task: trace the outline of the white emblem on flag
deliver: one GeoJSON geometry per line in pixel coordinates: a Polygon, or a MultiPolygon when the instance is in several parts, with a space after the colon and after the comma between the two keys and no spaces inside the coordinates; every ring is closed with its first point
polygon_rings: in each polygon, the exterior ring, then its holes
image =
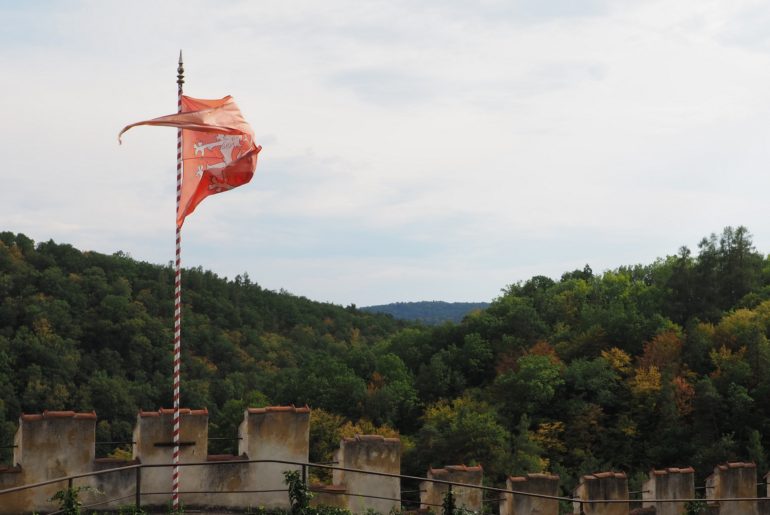
{"type": "Polygon", "coordinates": [[[234,188],[224,180],[221,170],[233,163],[233,161],[240,157],[240,153],[243,136],[239,135],[232,135],[218,134],[214,142],[208,143],[198,142],[194,144],[194,155],[205,157],[207,151],[219,147],[222,157],[222,161],[211,163],[207,163],[204,170],[203,165],[199,165],[195,173],[198,178],[202,178],[205,170],[212,174],[212,180],[208,188],[219,192],[234,188]]]}

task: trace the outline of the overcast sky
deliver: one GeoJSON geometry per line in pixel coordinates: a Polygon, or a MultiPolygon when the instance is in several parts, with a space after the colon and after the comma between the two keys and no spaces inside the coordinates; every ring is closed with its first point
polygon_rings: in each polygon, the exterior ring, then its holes
{"type": "Polygon", "coordinates": [[[242,188],[206,199],[186,221],[183,233],[183,267],[201,266],[229,279],[244,271],[264,287],[345,305],[424,300],[489,301],[507,285],[539,274],[553,277],[588,264],[596,271],[653,261],[726,226],[747,225],[760,252],[770,252],[770,3],[763,1],[442,0],[438,1],[76,1],[0,1],[0,147],[3,160],[0,190],[0,229],[107,253],[121,250],[140,260],[166,264],[174,254],[175,130],[143,126],[128,133],[119,147],[115,136],[125,124],[176,111],[176,65],[179,49],[184,49],[187,94],[207,99],[233,94],[263,147],[254,180],[242,188]]]}

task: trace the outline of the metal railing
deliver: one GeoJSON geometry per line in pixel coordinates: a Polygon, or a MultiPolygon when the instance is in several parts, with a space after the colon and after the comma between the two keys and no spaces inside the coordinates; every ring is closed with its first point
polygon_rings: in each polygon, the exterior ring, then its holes
{"type": "MultiPolygon", "coordinates": [[[[440,479],[372,471],[337,466],[321,463],[312,463],[283,460],[270,460],[235,459],[231,460],[192,462],[179,463],[180,467],[195,467],[255,464],[263,463],[280,464],[301,468],[303,480],[307,483],[309,468],[333,471],[340,471],[409,481],[428,482],[445,485],[450,495],[456,487],[480,490],[484,494],[495,496],[481,501],[486,502],[499,502],[507,495],[516,495],[563,502],[576,503],[582,505],[638,503],[643,499],[622,499],[588,500],[570,497],[544,494],[450,481],[440,479]]],[[[142,470],[154,468],[166,468],[174,466],[169,464],[134,464],[96,471],[86,472],[0,490],[0,505],[2,505],[2,496],[13,493],[66,482],[68,490],[74,488],[75,480],[135,470],[135,486],[133,494],[102,500],[82,507],[86,509],[134,498],[134,505],[137,509],[142,507],[142,496],[166,495],[170,496],[172,491],[143,491],[142,486],[142,470]]],[[[647,503],[711,502],[770,502],[768,497],[733,497],[715,499],[693,498],[663,499],[644,499],[647,503]]],[[[287,492],[288,488],[280,489],[254,490],[181,490],[179,494],[204,494],[208,495],[229,494],[245,494],[287,492]]],[[[418,504],[437,507],[442,505],[426,502],[421,500],[417,501],[356,493],[327,491],[329,495],[342,495],[392,501],[401,503],[418,504]]],[[[419,493],[423,490],[401,490],[401,495],[419,493]]],[[[52,511],[50,515],[61,513],[61,511],[52,511]]],[[[209,505],[216,506],[216,502],[209,505]]]]}

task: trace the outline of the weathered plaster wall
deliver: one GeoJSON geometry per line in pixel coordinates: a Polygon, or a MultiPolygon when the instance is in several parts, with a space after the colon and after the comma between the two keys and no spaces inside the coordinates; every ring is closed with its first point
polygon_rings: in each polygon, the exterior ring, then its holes
{"type": "MultiPolygon", "coordinates": [[[[437,469],[430,468],[426,478],[481,486],[483,479],[483,470],[481,466],[450,465],[437,469]]],[[[420,487],[421,508],[438,511],[448,490],[448,485],[429,481],[423,481],[420,487]]],[[[452,491],[455,498],[455,504],[458,508],[462,508],[479,513],[482,509],[483,490],[474,488],[453,486],[452,491]]]]}
{"type": "Polygon", "coordinates": [[[674,499],[690,499],[695,498],[694,479],[694,468],[670,468],[650,471],[649,478],[643,485],[642,491],[643,507],[654,507],[657,515],[679,515],[686,512],[685,502],[655,502],[655,500],[674,499]]]}
{"type": "Polygon", "coordinates": [[[733,462],[716,466],[714,472],[707,479],[706,495],[709,505],[715,508],[714,512],[720,515],[758,515],[758,503],[754,501],[727,501],[726,498],[744,498],[757,497],[757,472],[755,463],[733,462]]]}
{"type": "MultiPolygon", "coordinates": [[[[540,498],[526,495],[506,493],[501,495],[500,506],[500,515],[559,515],[559,502],[556,500],[540,498]]],[[[524,476],[510,476],[506,482],[506,489],[517,492],[559,496],[559,476],[547,474],[528,474],[524,476]]]]}
{"type": "MultiPolygon", "coordinates": [[[[629,500],[627,476],[620,472],[602,472],[582,477],[579,484],[574,493],[575,497],[585,501],[618,500],[629,500]]],[[[582,505],[582,513],[580,503],[574,503],[573,508],[576,513],[603,515],[626,515],[630,512],[628,502],[619,503],[590,502],[582,505]]]]}
{"type": "MultiPolygon", "coordinates": [[[[23,466],[15,468],[15,472],[0,473],[0,483],[8,487],[45,481],[59,477],[90,471],[95,455],[95,435],[96,413],[78,413],[71,411],[47,411],[42,414],[21,415],[14,441],[14,464],[23,466]]],[[[32,490],[21,492],[7,499],[0,499],[0,509],[7,513],[30,511],[29,505],[34,509],[49,510],[56,505],[48,500],[59,490],[66,487],[66,483],[56,483],[32,490]]]]}
{"type": "MultiPolygon", "coordinates": [[[[279,460],[301,462],[307,462],[309,458],[309,431],[310,409],[306,407],[285,406],[284,407],[248,408],[244,414],[244,419],[239,428],[240,441],[239,454],[244,455],[253,460],[279,460]]],[[[289,502],[283,475],[283,471],[300,470],[300,467],[281,463],[262,463],[251,466],[244,479],[244,485],[251,490],[282,490],[277,492],[266,492],[259,495],[259,505],[267,507],[287,507],[289,502]]]]}
{"type": "MultiPolygon", "coordinates": [[[[161,409],[157,411],[139,413],[133,435],[134,439],[133,458],[144,464],[168,465],[172,463],[173,449],[173,409],[161,409]]],[[[208,444],[208,410],[200,410],[180,409],[180,463],[206,461],[208,444]]],[[[167,504],[172,485],[171,477],[172,471],[169,466],[142,469],[142,504],[149,506],[161,506],[167,504]]],[[[183,467],[180,473],[180,492],[200,490],[202,472],[201,467],[183,467]]],[[[184,504],[192,504],[198,500],[197,495],[181,493],[180,498],[184,504]]]]}
{"type": "MultiPolygon", "coordinates": [[[[389,513],[392,509],[400,510],[400,479],[345,471],[335,470],[333,474],[333,484],[345,486],[350,510],[356,513],[362,513],[369,509],[385,514],[389,513]]],[[[336,456],[340,467],[393,474],[400,474],[401,443],[399,439],[387,438],[377,435],[357,435],[356,437],[343,439],[336,456]]]]}

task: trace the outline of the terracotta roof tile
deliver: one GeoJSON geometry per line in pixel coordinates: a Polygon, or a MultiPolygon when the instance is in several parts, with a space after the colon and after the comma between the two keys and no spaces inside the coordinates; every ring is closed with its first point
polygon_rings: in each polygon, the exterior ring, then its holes
{"type": "Polygon", "coordinates": [[[449,465],[445,466],[446,469],[456,471],[470,471],[468,472],[477,471],[482,471],[483,469],[481,465],[473,466],[467,466],[463,464],[461,465],[449,465]]]}
{"type": "Polygon", "coordinates": [[[247,412],[250,414],[260,414],[278,412],[310,413],[310,408],[306,405],[303,407],[296,407],[293,405],[289,406],[271,406],[260,408],[247,408],[247,412]]]}
{"type": "Polygon", "coordinates": [[[389,444],[400,444],[400,438],[386,438],[381,435],[365,435],[357,434],[352,437],[345,437],[341,440],[347,443],[358,442],[383,442],[389,444]]]}
{"type": "MultiPolygon", "coordinates": [[[[143,418],[148,417],[157,417],[163,415],[173,415],[175,409],[171,408],[161,408],[157,411],[139,411],[138,415],[143,418]]],[[[208,412],[207,408],[196,410],[192,410],[188,408],[180,408],[179,411],[180,415],[203,416],[207,416],[208,412]]]]}
{"type": "Polygon", "coordinates": [[[625,473],[623,472],[605,471],[607,472],[601,472],[586,476],[583,476],[584,479],[597,479],[614,478],[623,479],[627,477],[625,473]]]}
{"type": "Polygon", "coordinates": [[[56,411],[44,410],[42,414],[22,414],[20,418],[23,421],[37,421],[47,419],[71,418],[78,419],[91,419],[95,420],[97,417],[95,412],[56,411]]]}
{"type": "Polygon", "coordinates": [[[680,468],[674,467],[670,467],[665,469],[659,470],[653,470],[653,474],[658,475],[673,474],[680,473],[694,473],[694,469],[691,467],[680,468]]]}
{"type": "Polygon", "coordinates": [[[729,462],[726,464],[728,468],[756,468],[756,464],[752,462],[729,462]]]}
{"type": "Polygon", "coordinates": [[[530,473],[526,475],[528,479],[543,479],[554,480],[559,481],[560,477],[561,476],[552,474],[544,473],[530,473]]]}

